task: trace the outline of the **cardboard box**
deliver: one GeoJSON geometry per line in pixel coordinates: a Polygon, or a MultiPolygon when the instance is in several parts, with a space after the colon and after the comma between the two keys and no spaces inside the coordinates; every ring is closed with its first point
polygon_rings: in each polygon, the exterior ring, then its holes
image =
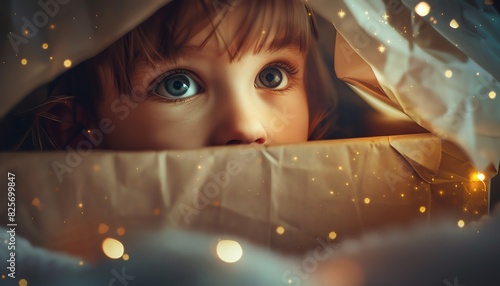
{"type": "MultiPolygon", "coordinates": [[[[420,134],[310,142],[296,145],[257,147],[253,145],[228,147],[217,147],[186,151],[142,152],[108,152],[93,150],[80,150],[71,152],[21,153],[0,153],[2,185],[7,186],[7,172],[15,174],[16,231],[37,246],[78,255],[90,261],[102,258],[101,243],[105,237],[123,238],[150,229],[157,229],[169,226],[192,229],[217,234],[223,237],[238,236],[260,245],[282,253],[301,254],[316,247],[319,243],[337,242],[386,227],[414,223],[432,223],[444,215],[466,223],[488,213],[489,180],[497,171],[489,168],[482,179],[460,150],[452,144],[429,134],[420,134]]],[[[7,221],[6,197],[1,197],[0,212],[7,221]]]]}

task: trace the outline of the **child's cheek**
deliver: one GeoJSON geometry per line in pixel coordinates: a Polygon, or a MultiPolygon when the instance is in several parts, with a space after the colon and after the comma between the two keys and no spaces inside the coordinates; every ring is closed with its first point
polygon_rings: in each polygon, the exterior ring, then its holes
{"type": "Polygon", "coordinates": [[[309,124],[309,112],[307,99],[304,88],[299,88],[284,96],[273,106],[271,115],[267,121],[268,122],[267,129],[273,144],[290,143],[298,143],[307,141],[309,124]]]}
{"type": "Polygon", "coordinates": [[[105,148],[131,150],[151,150],[174,149],[180,149],[202,147],[204,143],[204,134],[199,130],[192,130],[196,126],[193,121],[193,116],[187,113],[184,105],[174,106],[170,104],[148,99],[142,102],[127,102],[123,100],[109,102],[109,108],[105,105],[101,106],[100,113],[101,118],[109,118],[115,127],[112,132],[105,134],[104,139],[105,148]]]}

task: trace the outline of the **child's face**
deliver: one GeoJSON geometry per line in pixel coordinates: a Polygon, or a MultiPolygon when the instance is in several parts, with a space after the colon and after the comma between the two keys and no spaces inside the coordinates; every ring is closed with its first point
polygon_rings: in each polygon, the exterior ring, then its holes
{"type": "MultiPolygon", "coordinates": [[[[106,118],[111,119],[114,129],[105,135],[103,148],[120,149],[183,149],[217,145],[261,143],[274,144],[304,142],[308,137],[309,117],[307,99],[303,79],[305,64],[305,56],[298,48],[290,47],[275,51],[264,50],[256,55],[249,51],[233,62],[229,60],[228,52],[235,52],[235,46],[226,47],[223,40],[233,38],[238,17],[244,17],[244,9],[235,9],[226,16],[218,28],[219,34],[208,38],[209,33],[214,32],[213,27],[208,26],[191,38],[183,48],[176,62],[157,62],[153,68],[144,61],[137,62],[132,79],[132,87],[137,90],[147,90],[146,94],[127,95],[122,98],[115,89],[110,76],[103,75],[104,96],[99,105],[98,115],[101,119],[106,118]],[[198,48],[206,38],[210,39],[202,49],[198,48]]],[[[270,37],[273,31],[265,31],[270,37]]]]}

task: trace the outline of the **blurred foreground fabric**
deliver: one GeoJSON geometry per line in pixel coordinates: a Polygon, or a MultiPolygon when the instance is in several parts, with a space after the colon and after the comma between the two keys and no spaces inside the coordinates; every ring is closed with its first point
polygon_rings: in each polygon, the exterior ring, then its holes
{"type": "MultiPolygon", "coordinates": [[[[408,285],[441,285],[496,286],[500,280],[500,275],[497,268],[500,263],[500,213],[495,211],[491,217],[484,216],[481,221],[460,228],[451,221],[445,220],[435,225],[398,228],[370,234],[335,245],[319,243],[315,250],[301,256],[286,257],[268,253],[238,238],[241,254],[237,261],[230,263],[223,262],[216,252],[218,237],[172,229],[142,233],[127,239],[129,259],[108,260],[95,264],[33,247],[18,236],[18,272],[16,278],[2,278],[2,285],[81,285],[278,285],[355,286],[385,285],[389,286],[408,285]]],[[[8,240],[5,229],[1,227],[0,238],[8,240]]],[[[4,269],[6,263],[3,259],[0,263],[4,269]]],[[[4,258],[3,247],[0,252],[4,258]]]]}

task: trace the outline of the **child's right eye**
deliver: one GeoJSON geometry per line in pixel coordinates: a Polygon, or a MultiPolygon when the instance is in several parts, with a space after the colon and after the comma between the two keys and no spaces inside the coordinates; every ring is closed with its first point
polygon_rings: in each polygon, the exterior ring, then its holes
{"type": "Polygon", "coordinates": [[[189,71],[185,70],[173,70],[175,71],[170,71],[166,74],[162,75],[157,81],[158,82],[151,92],[152,93],[161,97],[168,100],[175,100],[188,98],[198,94],[202,92],[202,89],[195,79],[193,75],[189,71]]]}

